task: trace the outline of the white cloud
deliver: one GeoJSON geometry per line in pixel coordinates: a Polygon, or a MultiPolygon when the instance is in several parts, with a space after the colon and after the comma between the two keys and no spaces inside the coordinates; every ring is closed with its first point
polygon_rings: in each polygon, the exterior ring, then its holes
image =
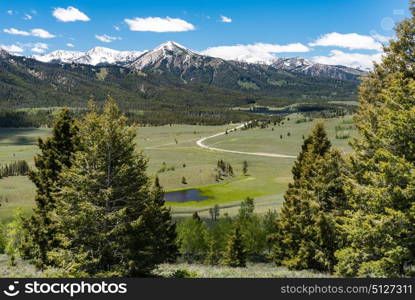
{"type": "Polygon", "coordinates": [[[284,45],[273,44],[259,43],[247,45],[224,46],[212,47],[205,50],[200,53],[210,56],[222,58],[226,60],[236,60],[245,61],[253,63],[258,62],[268,62],[276,58],[274,54],[277,53],[302,53],[311,51],[308,47],[300,43],[295,43],[284,45]]]}
{"type": "Polygon", "coordinates": [[[40,53],[38,54],[44,53],[47,49],[48,51],[48,45],[44,43],[38,43],[34,44],[32,49],[30,50],[33,52],[40,53]]]}
{"type": "Polygon", "coordinates": [[[20,53],[24,51],[24,49],[16,45],[0,45],[0,48],[2,48],[7,51],[13,53],[20,53]]]}
{"type": "Polygon", "coordinates": [[[90,18],[85,14],[76,8],[71,6],[70,6],[65,9],[66,8],[55,8],[53,12],[53,16],[60,21],[64,22],[85,21],[90,21],[90,18]]]}
{"type": "Polygon", "coordinates": [[[45,30],[41,29],[34,29],[32,30],[31,31],[31,35],[37,37],[46,39],[53,38],[56,36],[52,34],[45,30]]]}
{"type": "Polygon", "coordinates": [[[3,29],[3,32],[14,35],[18,35],[27,36],[31,35],[30,33],[26,31],[22,31],[14,28],[10,28],[8,29],[3,29]]]}
{"type": "Polygon", "coordinates": [[[228,17],[224,16],[221,16],[221,22],[226,23],[231,23],[232,21],[232,19],[228,17]]]}
{"type": "Polygon", "coordinates": [[[375,33],[371,35],[374,39],[382,43],[387,43],[393,38],[389,36],[384,36],[380,34],[376,33],[375,33]]]}
{"type": "Polygon", "coordinates": [[[115,37],[109,36],[105,34],[103,35],[95,35],[95,38],[102,42],[106,43],[110,43],[116,40],[121,40],[121,38],[119,37],[115,37]]]}
{"type": "Polygon", "coordinates": [[[382,45],[372,37],[370,36],[361,35],[356,33],[343,34],[334,32],[323,35],[314,42],[309,44],[309,46],[325,46],[338,47],[345,48],[353,50],[358,49],[372,50],[376,50],[381,51],[382,49],[382,45]]]}
{"type": "Polygon", "coordinates": [[[380,62],[383,53],[381,52],[374,54],[349,53],[338,50],[331,50],[329,56],[316,56],[312,58],[313,61],[319,63],[333,65],[342,65],[355,68],[366,69],[373,69],[373,61],[380,62]]]}
{"type": "Polygon", "coordinates": [[[13,10],[7,10],[6,13],[10,15],[13,15],[14,14],[13,10]]]}
{"type": "Polygon", "coordinates": [[[120,31],[122,29],[118,26],[115,25],[113,26],[116,31],[120,31]]]}
{"type": "Polygon", "coordinates": [[[75,45],[71,43],[67,43],[66,46],[71,48],[75,47],[75,45]]]}
{"type": "Polygon", "coordinates": [[[25,14],[23,18],[25,20],[31,20],[33,17],[31,15],[27,14],[25,14]]]}
{"type": "Polygon", "coordinates": [[[4,29],[3,31],[6,33],[14,35],[31,36],[33,36],[46,39],[53,38],[56,36],[43,29],[32,29],[29,33],[28,31],[24,31],[13,28],[8,28],[10,29],[4,29]]]}
{"type": "Polygon", "coordinates": [[[195,30],[195,26],[182,19],[166,17],[166,18],[155,17],[139,18],[138,17],[133,19],[125,19],[124,21],[128,24],[131,31],[139,31],[162,32],[181,32],[195,30]]]}

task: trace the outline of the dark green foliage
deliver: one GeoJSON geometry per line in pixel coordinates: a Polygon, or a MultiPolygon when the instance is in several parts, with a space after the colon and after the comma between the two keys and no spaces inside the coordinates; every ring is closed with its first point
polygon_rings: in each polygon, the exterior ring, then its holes
{"type": "Polygon", "coordinates": [[[219,173],[218,174],[219,179],[221,179],[222,176],[233,176],[234,174],[233,168],[232,168],[231,164],[222,160],[218,160],[217,165],[219,173]]]}
{"type": "Polygon", "coordinates": [[[231,233],[228,238],[227,244],[223,254],[222,264],[226,266],[235,267],[246,267],[246,253],[243,239],[242,235],[238,226],[236,226],[231,233]]]}
{"type": "Polygon", "coordinates": [[[77,134],[78,130],[74,120],[70,114],[69,110],[65,109],[60,114],[56,120],[52,132],[52,136],[43,140],[39,138],[38,143],[41,153],[35,157],[35,164],[36,168],[29,173],[29,177],[35,185],[37,193],[35,198],[36,204],[32,216],[25,221],[25,226],[24,241],[22,247],[23,257],[31,259],[39,266],[44,266],[50,264],[46,254],[58,245],[56,224],[52,220],[52,216],[56,207],[56,200],[53,195],[60,187],[60,173],[62,169],[71,165],[71,158],[77,147],[77,134]]]}
{"type": "Polygon", "coordinates": [[[342,175],[344,171],[344,163],[339,152],[330,149],[330,144],[322,124],[317,124],[312,133],[304,142],[302,150],[292,169],[294,182],[290,184],[285,196],[284,204],[278,219],[276,233],[272,237],[275,243],[273,257],[275,262],[286,266],[292,269],[303,269],[332,270],[336,262],[334,255],[341,243],[336,230],[336,226],[339,216],[343,215],[347,205],[347,201],[343,187],[342,175]]]}
{"type": "Polygon", "coordinates": [[[145,173],[147,160],[135,150],[135,128],[126,126],[126,119],[120,112],[113,100],[109,99],[102,114],[94,104],[90,104],[90,111],[80,123],[79,130],[79,139],[80,149],[76,151],[70,167],[65,167],[61,174],[60,189],[53,194],[57,197],[57,206],[54,218],[58,225],[60,247],[49,252],[49,257],[57,266],[65,269],[67,273],[73,276],[140,276],[147,275],[158,264],[175,259],[177,249],[174,241],[176,236],[169,210],[164,208],[163,193],[157,179],[153,189],[150,188],[149,179],[145,173]]]}
{"type": "Polygon", "coordinates": [[[243,219],[247,219],[253,216],[255,206],[254,205],[254,199],[249,197],[247,197],[243,202],[242,200],[241,204],[238,215],[238,218],[243,219]]]}
{"type": "Polygon", "coordinates": [[[243,173],[245,177],[248,173],[248,162],[245,160],[243,163],[243,173]]]}
{"type": "Polygon", "coordinates": [[[415,46],[415,2],[411,0],[410,9],[413,15],[396,26],[396,37],[385,49],[385,55],[382,60],[362,83],[360,90],[360,103],[355,121],[359,132],[359,138],[352,144],[355,152],[351,159],[350,171],[346,183],[346,191],[352,207],[343,221],[341,229],[345,239],[345,247],[335,254],[339,262],[336,267],[337,275],[352,277],[389,277],[412,276],[415,263],[415,231],[414,227],[415,213],[415,150],[414,146],[415,118],[415,55],[413,50],[415,46]]]}

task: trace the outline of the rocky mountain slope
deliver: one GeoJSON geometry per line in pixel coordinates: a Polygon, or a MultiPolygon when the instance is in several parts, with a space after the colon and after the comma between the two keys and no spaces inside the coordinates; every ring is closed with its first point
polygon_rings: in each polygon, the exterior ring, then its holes
{"type": "Polygon", "coordinates": [[[39,56],[35,59],[12,55],[3,50],[0,51],[0,105],[23,107],[63,105],[78,106],[84,104],[89,97],[94,96],[99,101],[109,94],[121,98],[127,106],[138,108],[167,104],[194,106],[237,106],[255,102],[272,104],[281,101],[326,100],[355,100],[360,77],[366,74],[360,71],[340,66],[328,66],[314,63],[299,58],[279,59],[270,64],[255,64],[238,61],[228,61],[218,58],[202,55],[174,42],[166,42],[152,50],[143,53],[129,52],[121,52],[105,48],[95,48],[85,53],[69,52],[55,52],[42,57],[45,62],[39,61],[39,56]]]}

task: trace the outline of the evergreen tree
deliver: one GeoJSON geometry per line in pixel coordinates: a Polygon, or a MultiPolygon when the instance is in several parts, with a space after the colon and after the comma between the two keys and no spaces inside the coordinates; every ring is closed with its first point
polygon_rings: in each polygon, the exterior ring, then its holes
{"type": "Polygon", "coordinates": [[[103,113],[99,113],[98,109],[93,103],[89,104],[89,112],[84,118],[79,127],[80,150],[75,153],[71,166],[64,168],[61,174],[61,185],[55,194],[57,198],[56,221],[59,226],[59,235],[61,247],[50,253],[49,257],[72,276],[140,276],[148,274],[157,264],[175,259],[176,247],[172,243],[175,237],[174,226],[171,222],[169,211],[163,208],[163,193],[157,179],[154,190],[151,190],[148,177],[145,173],[147,162],[143,155],[135,150],[135,128],[126,126],[126,119],[120,112],[114,101],[110,98],[105,105],[103,113]]]}
{"type": "Polygon", "coordinates": [[[356,119],[359,137],[353,144],[355,152],[351,159],[351,170],[346,183],[346,190],[352,207],[341,228],[346,240],[346,247],[336,253],[339,262],[336,268],[337,274],[343,276],[354,276],[393,277],[411,274],[408,267],[415,264],[415,212],[415,101],[415,2],[411,1],[410,6],[412,17],[404,20],[396,28],[396,39],[390,41],[390,45],[384,48],[385,55],[382,60],[362,83],[360,90],[360,102],[356,119]]]}
{"type": "Polygon", "coordinates": [[[36,187],[36,195],[35,200],[36,204],[31,217],[25,220],[25,232],[21,251],[24,257],[33,260],[40,268],[51,263],[47,258],[47,253],[58,246],[56,226],[51,217],[56,207],[56,200],[53,194],[59,186],[59,176],[62,169],[71,165],[71,158],[77,147],[77,135],[78,129],[68,109],[64,109],[59,115],[55,121],[52,131],[52,136],[43,140],[39,138],[38,142],[38,146],[41,152],[34,158],[36,169],[29,172],[29,177],[36,187]]]}
{"type": "Polygon", "coordinates": [[[339,218],[347,207],[347,201],[342,186],[342,175],[344,171],[344,164],[340,152],[330,149],[330,143],[325,132],[323,125],[319,123],[313,130],[312,134],[305,140],[297,160],[294,165],[292,170],[294,182],[289,185],[277,224],[277,231],[273,236],[274,244],[273,257],[276,264],[282,264],[292,269],[305,269],[332,270],[335,263],[334,253],[338,248],[341,241],[337,238],[336,227],[339,218]]]}
{"type": "Polygon", "coordinates": [[[236,226],[229,237],[225,250],[224,250],[222,263],[226,266],[235,267],[246,267],[246,253],[245,249],[242,235],[238,226],[236,226]]]}
{"type": "Polygon", "coordinates": [[[245,160],[243,163],[243,173],[245,177],[248,173],[248,162],[245,160]]]}
{"type": "Polygon", "coordinates": [[[243,201],[242,200],[241,205],[239,210],[238,217],[240,219],[246,219],[252,216],[254,212],[255,205],[254,204],[254,199],[250,197],[248,197],[243,201]]]}

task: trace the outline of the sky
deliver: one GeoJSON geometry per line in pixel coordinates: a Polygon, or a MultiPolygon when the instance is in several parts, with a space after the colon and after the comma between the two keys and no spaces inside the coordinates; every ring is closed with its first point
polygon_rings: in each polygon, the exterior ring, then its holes
{"type": "Polygon", "coordinates": [[[199,0],[152,1],[132,0],[26,0],[12,1],[0,0],[0,46],[10,52],[21,55],[45,54],[55,50],[85,51],[97,46],[121,50],[149,50],[168,40],[175,41],[197,52],[226,59],[239,59],[253,62],[258,61],[268,61],[277,57],[303,57],[313,61],[328,64],[339,64],[353,67],[370,68],[373,60],[378,61],[382,54],[382,45],[394,36],[394,25],[409,15],[407,0],[244,0],[235,1],[199,0]]]}

